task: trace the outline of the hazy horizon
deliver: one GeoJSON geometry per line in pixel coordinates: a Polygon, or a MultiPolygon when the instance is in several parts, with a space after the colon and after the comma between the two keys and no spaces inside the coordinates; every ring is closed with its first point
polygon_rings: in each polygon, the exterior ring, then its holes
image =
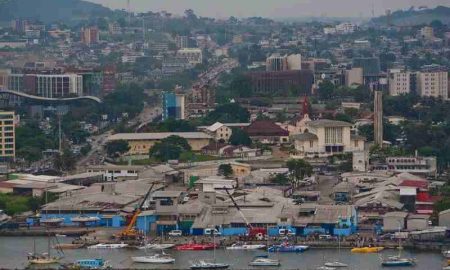
{"type": "MultiPolygon", "coordinates": [[[[225,1],[213,0],[131,0],[131,11],[135,12],[158,11],[164,10],[176,14],[183,14],[184,10],[191,8],[197,15],[212,17],[225,17],[234,16],[241,17],[258,16],[276,18],[313,17],[321,16],[326,17],[372,17],[372,5],[375,16],[383,15],[387,9],[395,10],[402,9],[406,9],[412,6],[418,7],[425,6],[432,8],[439,5],[446,6],[450,6],[450,0],[282,0],[282,5],[280,0],[229,0],[225,1]]],[[[127,5],[127,0],[86,0],[96,3],[115,9],[125,9],[127,5]]]]}

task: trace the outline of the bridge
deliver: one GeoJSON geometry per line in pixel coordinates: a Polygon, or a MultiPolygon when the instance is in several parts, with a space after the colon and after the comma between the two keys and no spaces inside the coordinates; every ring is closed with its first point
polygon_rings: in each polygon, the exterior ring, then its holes
{"type": "Polygon", "coordinates": [[[102,103],[102,101],[100,98],[93,96],[82,96],[76,97],[56,98],[50,98],[32,95],[26,93],[10,90],[4,89],[0,89],[0,94],[8,94],[22,97],[34,100],[41,101],[65,101],[86,100],[90,100],[98,103],[102,103]]]}

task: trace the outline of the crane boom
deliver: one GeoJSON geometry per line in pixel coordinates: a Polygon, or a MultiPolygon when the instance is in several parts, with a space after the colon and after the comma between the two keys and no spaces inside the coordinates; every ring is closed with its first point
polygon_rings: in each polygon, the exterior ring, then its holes
{"type": "Polygon", "coordinates": [[[226,192],[227,194],[230,198],[234,205],[245,222],[248,228],[252,229],[252,227],[251,225],[241,210],[241,209],[236,202],[229,192],[228,188],[224,187],[223,188],[226,192]]]}

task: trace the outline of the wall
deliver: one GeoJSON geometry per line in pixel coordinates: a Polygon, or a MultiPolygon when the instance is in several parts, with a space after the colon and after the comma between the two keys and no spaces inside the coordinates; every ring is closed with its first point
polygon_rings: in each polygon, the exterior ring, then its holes
{"type": "Polygon", "coordinates": [[[151,232],[151,229],[154,223],[156,223],[156,215],[149,215],[147,216],[139,216],[137,219],[136,223],[136,227],[139,231],[143,231],[147,234],[151,232]]]}

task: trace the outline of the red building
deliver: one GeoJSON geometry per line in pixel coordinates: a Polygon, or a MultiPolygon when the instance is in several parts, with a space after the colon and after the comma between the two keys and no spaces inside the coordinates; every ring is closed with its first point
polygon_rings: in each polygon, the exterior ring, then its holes
{"type": "Polygon", "coordinates": [[[287,143],[289,140],[289,132],[277,125],[275,122],[267,120],[256,120],[249,125],[245,130],[248,134],[252,140],[260,142],[266,144],[278,144],[287,143]]]}
{"type": "Polygon", "coordinates": [[[82,28],[81,31],[80,35],[81,37],[81,42],[88,46],[92,44],[96,44],[99,43],[99,32],[98,28],[94,27],[89,27],[87,28],[82,28]]]}

